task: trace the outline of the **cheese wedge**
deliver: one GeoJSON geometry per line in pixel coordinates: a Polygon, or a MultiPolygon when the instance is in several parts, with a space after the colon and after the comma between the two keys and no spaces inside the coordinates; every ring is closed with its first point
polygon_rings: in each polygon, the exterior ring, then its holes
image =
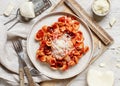
{"type": "Polygon", "coordinates": [[[99,71],[94,69],[90,69],[88,72],[87,76],[87,80],[88,86],[113,86],[114,82],[114,75],[112,71],[99,71]]]}
{"type": "Polygon", "coordinates": [[[32,2],[24,2],[20,7],[20,13],[23,17],[30,18],[34,18],[35,17],[34,6],[32,2]]]}
{"type": "Polygon", "coordinates": [[[11,13],[15,7],[15,3],[11,2],[10,2],[5,10],[3,14],[8,17],[8,15],[9,17],[11,13]]]}

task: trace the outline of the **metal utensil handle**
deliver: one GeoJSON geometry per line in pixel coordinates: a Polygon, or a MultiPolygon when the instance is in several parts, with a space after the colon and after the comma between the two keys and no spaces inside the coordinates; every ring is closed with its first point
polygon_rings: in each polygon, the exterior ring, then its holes
{"type": "Polygon", "coordinates": [[[19,9],[18,8],[16,15],[13,19],[10,20],[3,24],[5,25],[11,22],[17,18],[19,13],[19,9]]]}
{"type": "Polygon", "coordinates": [[[27,77],[28,78],[29,86],[35,86],[35,84],[31,75],[28,67],[26,67],[28,66],[24,67],[24,70],[27,77]]]}
{"type": "Polygon", "coordinates": [[[11,22],[17,18],[18,17],[14,17],[14,18],[10,20],[3,24],[5,25],[11,22]]]}
{"type": "Polygon", "coordinates": [[[19,71],[19,76],[20,82],[20,86],[24,86],[24,72],[23,68],[20,68],[19,71]]]}
{"type": "Polygon", "coordinates": [[[14,23],[11,27],[9,27],[7,31],[14,27],[16,24],[20,22],[20,20],[18,20],[18,21],[14,23]]]}

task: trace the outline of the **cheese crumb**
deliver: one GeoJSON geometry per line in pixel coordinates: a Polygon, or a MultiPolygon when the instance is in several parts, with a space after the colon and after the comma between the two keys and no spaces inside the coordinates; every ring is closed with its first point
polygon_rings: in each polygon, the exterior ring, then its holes
{"type": "Polygon", "coordinates": [[[98,48],[101,49],[102,45],[100,41],[99,42],[98,48]]]}
{"type": "Polygon", "coordinates": [[[120,62],[120,58],[119,59],[118,57],[117,62],[120,62]]]}
{"type": "Polygon", "coordinates": [[[105,64],[104,63],[100,63],[99,66],[100,67],[105,67],[105,64]]]}
{"type": "Polygon", "coordinates": [[[15,7],[15,3],[11,2],[10,2],[5,10],[3,14],[7,17],[10,16],[11,13],[15,7]]]}
{"type": "Polygon", "coordinates": [[[120,68],[120,63],[117,63],[116,66],[118,68],[120,68]]]}
{"type": "Polygon", "coordinates": [[[113,19],[110,19],[109,24],[111,27],[116,23],[116,19],[115,18],[111,18],[113,19]]]}

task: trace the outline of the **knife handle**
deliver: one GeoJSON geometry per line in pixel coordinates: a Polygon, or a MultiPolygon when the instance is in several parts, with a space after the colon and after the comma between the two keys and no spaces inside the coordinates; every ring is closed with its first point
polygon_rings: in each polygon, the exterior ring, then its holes
{"type": "Polygon", "coordinates": [[[35,86],[35,84],[31,75],[28,67],[24,67],[24,70],[26,75],[28,79],[29,86],[35,86]]]}
{"type": "Polygon", "coordinates": [[[20,82],[20,86],[24,86],[24,71],[21,67],[19,70],[19,76],[20,82]]]}

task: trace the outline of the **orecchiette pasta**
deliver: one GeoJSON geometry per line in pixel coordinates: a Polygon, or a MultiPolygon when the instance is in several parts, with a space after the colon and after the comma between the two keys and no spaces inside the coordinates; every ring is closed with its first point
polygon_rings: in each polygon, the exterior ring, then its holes
{"type": "Polygon", "coordinates": [[[84,39],[83,34],[80,30],[80,22],[79,22],[73,17],[67,16],[63,16],[57,19],[59,20],[57,21],[52,25],[50,26],[45,25],[41,28],[39,30],[36,34],[35,36],[35,40],[39,42],[40,42],[40,46],[37,51],[36,54],[36,58],[41,62],[45,62],[49,64],[52,69],[57,70],[66,70],[70,67],[76,65],[81,57],[89,50],[89,47],[84,45],[84,39]]]}

